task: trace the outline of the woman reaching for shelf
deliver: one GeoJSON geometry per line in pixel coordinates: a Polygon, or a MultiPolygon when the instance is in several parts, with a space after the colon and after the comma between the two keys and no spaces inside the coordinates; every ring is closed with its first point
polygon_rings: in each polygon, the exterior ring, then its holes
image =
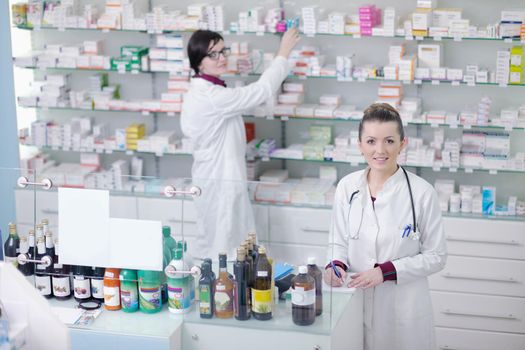
{"type": "Polygon", "coordinates": [[[195,199],[197,215],[197,239],[192,251],[194,256],[203,257],[217,257],[219,252],[224,251],[233,256],[233,249],[240,244],[248,232],[255,229],[254,219],[252,209],[248,196],[245,154],[246,148],[246,136],[242,113],[261,104],[271,98],[277,91],[289,72],[287,57],[300,39],[296,28],[289,30],[283,35],[277,55],[270,65],[257,81],[244,87],[230,88],[219,77],[227,72],[227,57],[231,51],[225,45],[223,37],[218,33],[205,30],[196,31],[189,40],[187,51],[191,67],[195,73],[183,102],[181,117],[181,127],[185,137],[189,138],[193,148],[193,155],[192,182],[202,188],[202,196],[195,199]]]}
{"type": "Polygon", "coordinates": [[[364,342],[366,350],[429,350],[435,348],[435,342],[432,309],[427,277],[443,269],[446,262],[447,252],[440,208],[436,192],[432,186],[420,177],[408,172],[397,164],[397,158],[407,143],[399,113],[388,104],[373,104],[365,110],[363,118],[359,126],[359,147],[369,166],[365,169],[349,174],[339,182],[335,196],[330,233],[329,251],[330,263],[324,273],[325,282],[335,287],[346,286],[364,289],[364,342]],[[344,282],[348,274],[351,278],[350,283],[344,282]]]}

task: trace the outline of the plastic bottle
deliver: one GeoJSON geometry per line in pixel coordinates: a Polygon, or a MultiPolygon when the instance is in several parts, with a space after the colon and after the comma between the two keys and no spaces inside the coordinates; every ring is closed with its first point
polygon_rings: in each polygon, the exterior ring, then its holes
{"type": "Polygon", "coordinates": [[[214,280],[215,280],[213,272],[211,270],[211,264],[205,260],[201,265],[202,272],[201,277],[199,281],[199,295],[200,297],[199,306],[200,318],[212,318],[214,313],[214,280]]]}
{"type": "Polygon", "coordinates": [[[175,249],[177,245],[177,243],[175,239],[171,236],[171,227],[169,226],[163,226],[163,235],[167,242],[167,244],[170,250],[170,254],[172,254],[173,249],[175,249]]]}
{"type": "Polygon", "coordinates": [[[120,298],[120,292],[119,269],[115,268],[106,268],[104,274],[104,289],[103,287],[105,309],[113,311],[121,309],[120,298]]]}
{"type": "Polygon", "coordinates": [[[316,317],[322,314],[323,307],[322,284],[323,283],[322,272],[316,264],[316,257],[309,257],[308,260],[308,267],[307,265],[309,275],[314,278],[315,282],[316,292],[316,317]]]}
{"type": "MultiPolygon", "coordinates": [[[[183,250],[183,259],[186,267],[190,268],[194,266],[193,262],[191,258],[187,252],[187,242],[183,240],[177,242],[177,247],[183,250]]],[[[195,279],[192,274],[187,277],[189,278],[190,296],[190,301],[192,304],[195,300],[195,279]]]]}
{"type": "Polygon", "coordinates": [[[148,313],[154,313],[158,312],[162,309],[161,290],[161,271],[138,270],[139,302],[139,307],[141,312],[148,313]]]}
{"type": "Polygon", "coordinates": [[[316,313],[315,306],[315,279],[308,274],[308,268],[305,266],[299,266],[299,274],[292,279],[292,318],[294,323],[301,326],[314,324],[316,313]]]}
{"type": "Polygon", "coordinates": [[[166,275],[168,278],[168,307],[170,312],[179,314],[189,311],[191,305],[191,301],[189,279],[189,274],[174,274],[173,271],[183,271],[188,270],[188,266],[185,265],[183,258],[183,252],[180,248],[173,249],[173,258],[169,265],[165,270],[166,275]]]}
{"type": "Polygon", "coordinates": [[[119,276],[121,287],[121,299],[122,311],[130,313],[138,311],[139,307],[138,297],[137,280],[137,272],[134,270],[126,269],[122,269],[119,276]]]}

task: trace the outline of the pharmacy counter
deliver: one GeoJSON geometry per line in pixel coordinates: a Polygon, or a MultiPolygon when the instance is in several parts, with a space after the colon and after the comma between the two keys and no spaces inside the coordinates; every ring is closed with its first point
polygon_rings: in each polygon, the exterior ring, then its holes
{"type": "MultiPolygon", "coordinates": [[[[298,326],[293,323],[292,318],[290,301],[280,301],[275,307],[272,320],[262,321],[252,319],[245,321],[239,321],[235,319],[201,319],[195,305],[186,315],[176,315],[169,313],[166,306],[158,314],[130,313],[103,310],[97,318],[89,325],[70,325],[72,350],[88,350],[109,348],[113,350],[146,349],[175,349],[194,350],[219,348],[224,349],[245,349],[247,343],[252,350],[280,349],[286,346],[287,349],[312,349],[321,350],[355,349],[359,350],[363,348],[362,308],[363,298],[361,291],[350,291],[343,292],[333,292],[331,298],[329,291],[325,292],[323,302],[324,313],[317,317],[315,323],[309,326],[298,326]]],[[[74,309],[77,303],[72,299],[67,301],[50,300],[50,304],[58,311],[62,308],[74,309]]],[[[61,309],[66,315],[68,310],[61,309]]]]}

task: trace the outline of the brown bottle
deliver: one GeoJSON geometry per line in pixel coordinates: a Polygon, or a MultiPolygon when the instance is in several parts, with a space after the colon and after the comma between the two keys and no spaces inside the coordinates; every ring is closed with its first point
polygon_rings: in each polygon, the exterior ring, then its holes
{"type": "Polygon", "coordinates": [[[254,271],[255,276],[254,280],[254,284],[252,288],[252,313],[254,317],[259,320],[268,320],[272,318],[272,267],[266,255],[266,248],[262,246],[259,246],[257,259],[255,264],[254,271]]]}
{"type": "Polygon", "coordinates": [[[322,288],[322,280],[323,282],[322,272],[316,264],[316,260],[315,257],[309,257],[308,260],[308,267],[307,265],[309,275],[314,278],[315,282],[316,292],[316,317],[322,314],[323,305],[322,288]]]}
{"type": "Polygon", "coordinates": [[[310,325],[314,323],[316,315],[315,304],[315,279],[308,274],[308,268],[305,266],[299,266],[299,274],[292,279],[292,318],[294,323],[298,325],[310,325]]]}
{"type": "Polygon", "coordinates": [[[225,253],[219,253],[219,273],[218,277],[214,282],[214,292],[215,314],[216,318],[232,318],[234,314],[233,304],[234,302],[233,289],[234,291],[234,284],[227,271],[227,258],[225,253]]]}

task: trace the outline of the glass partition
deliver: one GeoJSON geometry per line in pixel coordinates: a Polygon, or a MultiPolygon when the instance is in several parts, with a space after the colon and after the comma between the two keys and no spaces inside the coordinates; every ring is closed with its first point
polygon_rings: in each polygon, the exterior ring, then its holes
{"type": "MultiPolygon", "coordinates": [[[[328,247],[334,184],[311,180],[276,182],[249,182],[200,179],[119,176],[95,173],[83,177],[81,186],[72,186],[72,181],[56,173],[51,190],[31,189],[34,195],[33,220],[28,228],[35,231],[37,262],[33,262],[37,290],[55,306],[77,308],[79,303],[91,311],[79,311],[79,318],[70,322],[70,327],[133,333],[156,336],[169,334],[184,323],[264,330],[280,330],[330,336],[346,311],[353,294],[347,290],[341,293],[304,275],[302,265],[312,276],[315,263],[319,270],[316,277],[320,279],[333,254],[328,247]],[[144,327],[142,313],[158,313],[152,326],[144,327]],[[49,265],[42,264],[46,255],[49,265]]],[[[20,206],[26,210],[31,207],[27,198],[20,206]]]]}

